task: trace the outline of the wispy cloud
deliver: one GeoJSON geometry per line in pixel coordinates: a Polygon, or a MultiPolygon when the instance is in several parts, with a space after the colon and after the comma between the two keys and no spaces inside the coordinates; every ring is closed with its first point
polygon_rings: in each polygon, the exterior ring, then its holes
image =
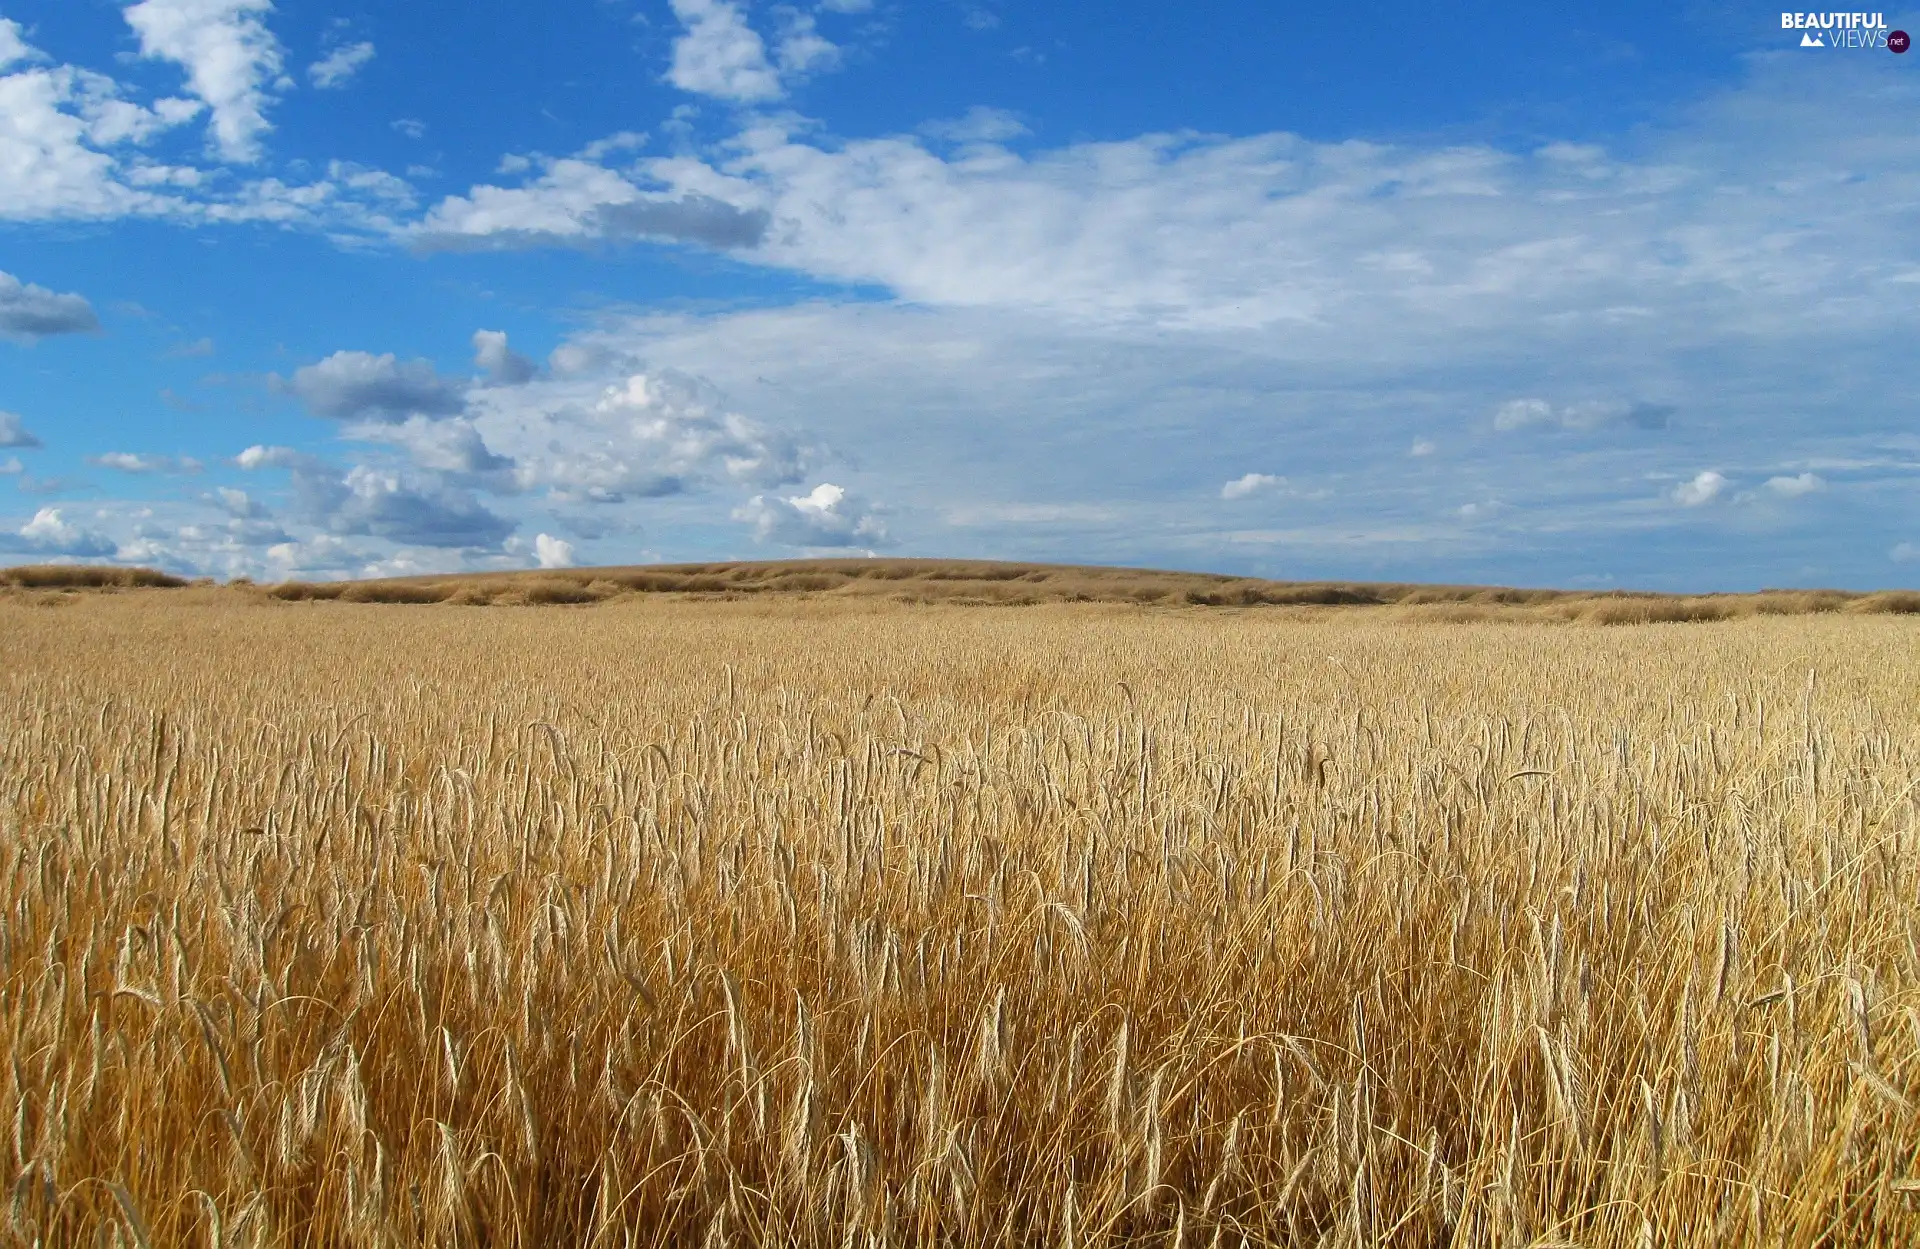
{"type": "Polygon", "coordinates": [[[135,475],[189,474],[200,472],[205,466],[195,458],[121,452],[108,452],[89,457],[89,462],[97,466],[135,475]]]}
{"type": "Polygon", "coordinates": [[[310,81],[319,89],[336,89],[346,86],[361,68],[373,60],[376,54],[374,43],[363,41],[334,48],[324,57],[310,65],[307,70],[310,81]]]}

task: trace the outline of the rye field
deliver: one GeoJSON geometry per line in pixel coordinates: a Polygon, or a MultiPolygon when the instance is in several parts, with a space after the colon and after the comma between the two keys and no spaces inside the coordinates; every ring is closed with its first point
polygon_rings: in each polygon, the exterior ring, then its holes
{"type": "Polygon", "coordinates": [[[1240,607],[1055,602],[996,607],[808,597],[624,596],[570,607],[307,601],[247,588],[0,595],[0,1226],[11,1245],[398,1246],[1895,1246],[1920,1238],[1920,619],[1840,611],[1628,626],[1526,613],[1467,620],[1459,606],[1240,607]]]}

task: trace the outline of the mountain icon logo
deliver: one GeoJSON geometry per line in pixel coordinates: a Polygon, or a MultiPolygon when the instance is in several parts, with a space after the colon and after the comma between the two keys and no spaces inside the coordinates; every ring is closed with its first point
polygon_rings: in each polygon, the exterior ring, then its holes
{"type": "Polygon", "coordinates": [[[1811,32],[1803,34],[1803,38],[1799,46],[1804,47],[1826,47],[1822,36],[1811,32]]]}

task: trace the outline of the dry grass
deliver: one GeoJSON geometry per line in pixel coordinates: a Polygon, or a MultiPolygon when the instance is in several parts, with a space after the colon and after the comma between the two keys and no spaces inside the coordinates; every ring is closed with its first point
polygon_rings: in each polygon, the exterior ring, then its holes
{"type": "MultiPolygon", "coordinates": [[[[480,606],[583,605],[647,596],[728,600],[803,597],[979,606],[1019,606],[1093,602],[1226,608],[1400,606],[1429,621],[1543,621],[1609,624],[1722,621],[1760,615],[1920,613],[1920,592],[1898,590],[1867,593],[1820,590],[1767,590],[1756,593],[1691,596],[1631,591],[1602,592],[1358,582],[1280,582],[1222,575],[1115,568],[928,559],[840,559],[598,568],[314,583],[293,581],[258,589],[250,582],[233,583],[233,593],[264,594],[276,600],[480,606]]],[[[72,591],[97,588],[180,587],[187,583],[151,570],[57,566],[0,570],[0,594],[25,589],[72,591]]]]}
{"type": "Polygon", "coordinates": [[[0,568],[0,588],[21,589],[99,590],[145,588],[179,588],[188,584],[185,580],[150,569],[107,566],[67,565],[31,565],[0,568]]]}
{"type": "Polygon", "coordinates": [[[812,599],[710,603],[631,599],[584,612],[460,612],[443,607],[291,606],[231,590],[78,597],[58,613],[0,600],[0,1118],[15,1243],[189,1245],[1905,1245],[1920,1241],[1920,826],[1920,638],[1909,620],[1846,614],[1608,630],[1418,623],[1445,603],[1322,614],[1051,606],[1011,613],[812,599]]]}

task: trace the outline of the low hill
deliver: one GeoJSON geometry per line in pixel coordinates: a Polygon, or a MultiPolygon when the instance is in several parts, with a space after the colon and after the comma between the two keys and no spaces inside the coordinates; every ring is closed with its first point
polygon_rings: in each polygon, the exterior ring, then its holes
{"type": "MultiPolygon", "coordinates": [[[[582,605],[642,595],[738,600],[773,596],[1001,606],[1055,603],[1110,603],[1202,608],[1398,606],[1433,619],[1538,617],[1599,623],[1722,620],[1757,614],[1920,613],[1920,591],[1770,590],[1747,594],[1675,595],[1633,591],[1586,591],[1370,582],[1291,582],[1204,573],[969,560],[850,558],[662,565],[439,575],[379,580],[284,583],[262,587],[237,582],[227,590],[285,601],[486,605],[582,605]]],[[[80,566],[37,566],[0,570],[0,586],[24,590],[119,590],[204,585],[150,570],[80,566]]]]}

